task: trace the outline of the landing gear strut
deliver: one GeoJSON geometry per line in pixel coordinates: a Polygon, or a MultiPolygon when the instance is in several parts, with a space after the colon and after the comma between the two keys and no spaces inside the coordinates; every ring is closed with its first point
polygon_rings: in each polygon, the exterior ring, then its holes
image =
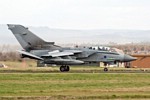
{"type": "Polygon", "coordinates": [[[62,65],[61,67],[60,65],[60,71],[63,72],[68,72],[70,69],[70,67],[66,65],[62,65]]]}

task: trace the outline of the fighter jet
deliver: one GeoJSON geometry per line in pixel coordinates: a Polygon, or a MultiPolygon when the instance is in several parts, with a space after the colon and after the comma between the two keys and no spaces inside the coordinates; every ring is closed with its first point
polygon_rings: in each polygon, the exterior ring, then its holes
{"type": "MultiPolygon", "coordinates": [[[[60,71],[62,72],[66,72],[70,70],[69,64],[70,65],[78,65],[83,64],[87,62],[103,62],[106,64],[110,62],[129,62],[137,59],[133,57],[125,54],[111,51],[102,50],[90,48],[74,48],[62,47],[57,45],[56,46],[54,42],[47,42],[42,39],[31,32],[28,28],[21,25],[11,24],[6,24],[8,25],[8,29],[10,29],[20,44],[24,50],[18,50],[18,51],[22,56],[22,58],[26,57],[40,61],[44,63],[45,64],[53,64],[60,65],[60,71]]],[[[106,71],[109,69],[105,68],[103,69],[106,71]]]]}

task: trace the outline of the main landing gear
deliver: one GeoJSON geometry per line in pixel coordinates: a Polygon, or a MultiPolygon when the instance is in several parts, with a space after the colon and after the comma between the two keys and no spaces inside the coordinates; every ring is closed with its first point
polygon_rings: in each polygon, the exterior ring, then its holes
{"type": "Polygon", "coordinates": [[[62,65],[61,67],[60,65],[60,71],[63,72],[68,72],[70,69],[70,67],[66,65],[62,65]]]}

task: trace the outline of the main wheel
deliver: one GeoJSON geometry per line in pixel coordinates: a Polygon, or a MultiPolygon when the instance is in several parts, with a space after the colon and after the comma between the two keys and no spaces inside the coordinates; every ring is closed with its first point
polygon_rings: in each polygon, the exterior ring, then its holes
{"type": "Polygon", "coordinates": [[[66,66],[60,66],[60,71],[62,72],[66,71],[66,66]]]}
{"type": "Polygon", "coordinates": [[[70,67],[68,66],[66,66],[66,71],[69,71],[70,69],[70,67]]]}
{"type": "Polygon", "coordinates": [[[66,70],[66,72],[70,70],[70,67],[68,66],[61,66],[60,69],[61,72],[65,72],[66,70]]]}
{"type": "Polygon", "coordinates": [[[104,70],[106,73],[108,70],[108,68],[105,67],[104,70]]]}

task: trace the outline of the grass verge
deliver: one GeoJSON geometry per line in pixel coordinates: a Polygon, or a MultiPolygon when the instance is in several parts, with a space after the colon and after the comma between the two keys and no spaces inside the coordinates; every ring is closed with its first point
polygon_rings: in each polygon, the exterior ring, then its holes
{"type": "Polygon", "coordinates": [[[48,99],[59,100],[66,99],[81,100],[86,99],[90,100],[95,99],[130,99],[140,99],[138,100],[144,99],[150,99],[150,74],[148,73],[126,73],[122,74],[116,73],[100,73],[102,74],[94,73],[33,73],[35,74],[29,73],[14,73],[16,74],[8,73],[1,73],[0,76],[0,99],[5,99],[5,100],[9,99],[13,100],[22,99],[30,99],[28,100],[37,99],[48,99]]]}

